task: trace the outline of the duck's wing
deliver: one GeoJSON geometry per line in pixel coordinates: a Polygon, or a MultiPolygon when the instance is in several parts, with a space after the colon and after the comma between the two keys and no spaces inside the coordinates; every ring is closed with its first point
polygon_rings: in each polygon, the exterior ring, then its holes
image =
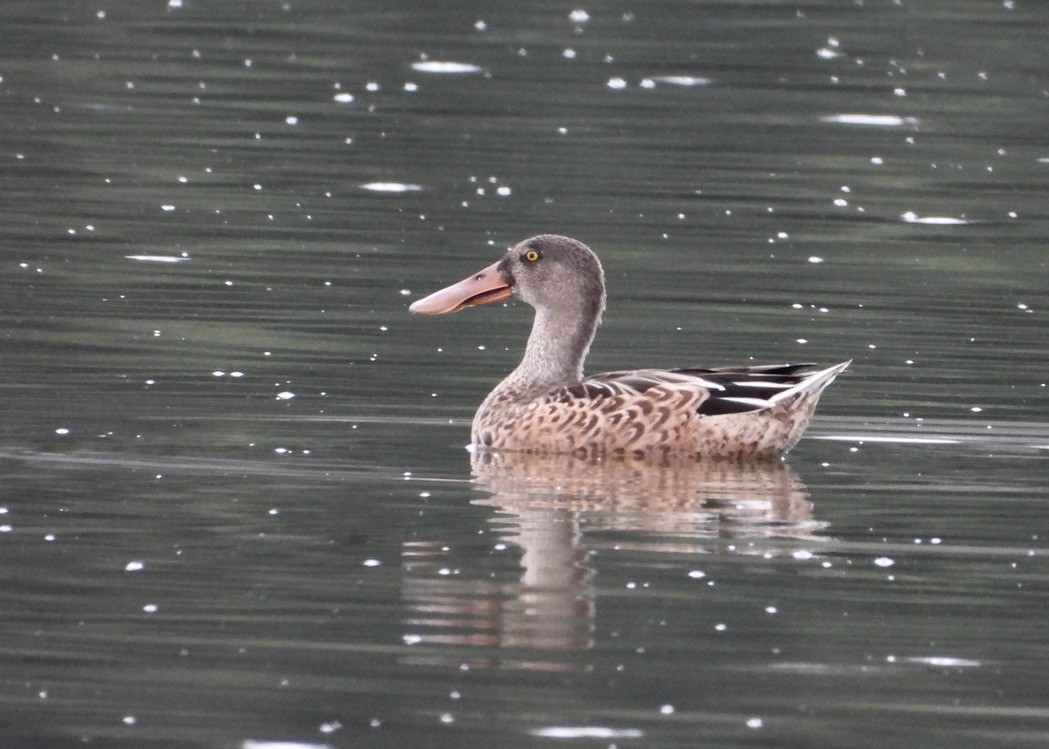
{"type": "Polygon", "coordinates": [[[489,414],[480,415],[475,421],[475,443],[497,449],[555,453],[644,454],[651,452],[695,452],[691,428],[703,400],[709,397],[709,390],[693,375],[655,370],[636,370],[631,372],[611,373],[588,378],[575,385],[558,388],[516,407],[488,423],[489,414]]]}
{"type": "Polygon", "coordinates": [[[695,407],[700,415],[720,415],[761,410],[775,405],[791,395],[810,390],[823,388],[851,363],[846,362],[824,370],[816,370],[812,364],[785,365],[768,365],[744,367],[624,370],[596,375],[564,389],[564,399],[651,394],[663,398],[667,392],[695,391],[699,397],[695,407]]]}

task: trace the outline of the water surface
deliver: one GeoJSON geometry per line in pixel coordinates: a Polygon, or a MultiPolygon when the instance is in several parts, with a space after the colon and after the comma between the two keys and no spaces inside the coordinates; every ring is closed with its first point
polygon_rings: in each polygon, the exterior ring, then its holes
{"type": "Polygon", "coordinates": [[[7,605],[0,617],[0,736],[8,747],[691,746],[1043,746],[1049,738],[1045,516],[1047,295],[1047,15],[1037,4],[956,2],[749,4],[434,6],[415,2],[203,4],[18,3],[1,10],[0,253],[0,558],[7,605]],[[815,424],[785,464],[656,466],[512,460],[473,463],[463,447],[475,404],[519,356],[531,315],[521,304],[429,320],[408,317],[408,302],[491,262],[508,244],[547,230],[580,237],[602,255],[611,297],[589,369],[854,359],[853,368],[826,392],[815,424]]]}

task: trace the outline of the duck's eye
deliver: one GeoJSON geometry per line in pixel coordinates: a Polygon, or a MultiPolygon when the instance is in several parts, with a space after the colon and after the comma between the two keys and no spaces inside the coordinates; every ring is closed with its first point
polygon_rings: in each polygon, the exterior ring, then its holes
{"type": "Polygon", "coordinates": [[[537,262],[541,257],[541,253],[534,249],[526,252],[522,257],[525,261],[531,263],[537,262]]]}

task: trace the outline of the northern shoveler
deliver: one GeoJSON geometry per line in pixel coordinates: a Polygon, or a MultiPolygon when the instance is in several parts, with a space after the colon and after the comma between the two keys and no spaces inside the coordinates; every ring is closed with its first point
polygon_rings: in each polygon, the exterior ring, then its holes
{"type": "Polygon", "coordinates": [[[817,370],[809,364],[615,371],[584,378],[583,364],[605,307],[604,273],[596,254],[580,241],[559,235],[538,235],[513,246],[502,259],[467,278],[411,304],[411,313],[442,314],[516,297],[535,307],[535,317],[522,362],[483,401],[472,422],[472,443],[476,448],[539,453],[569,453],[581,456],[670,456],[744,459],[780,457],[797,443],[812,417],[820,394],[851,362],[817,370]]]}

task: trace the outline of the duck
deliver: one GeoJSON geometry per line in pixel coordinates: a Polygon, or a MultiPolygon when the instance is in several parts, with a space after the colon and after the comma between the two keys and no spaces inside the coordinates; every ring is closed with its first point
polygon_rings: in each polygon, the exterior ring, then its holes
{"type": "Polygon", "coordinates": [[[590,459],[617,458],[778,459],[795,446],[808,426],[824,389],[851,364],[851,360],[821,370],[810,363],[672,369],[642,368],[584,376],[584,363],[606,308],[604,272],[598,256],[581,241],[561,235],[542,234],[524,240],[509,249],[501,259],[466,278],[415,301],[408,308],[412,314],[439,315],[516,298],[535,308],[534,320],[521,363],[488,394],[473,417],[470,449],[545,454],[567,454],[590,459]]]}

